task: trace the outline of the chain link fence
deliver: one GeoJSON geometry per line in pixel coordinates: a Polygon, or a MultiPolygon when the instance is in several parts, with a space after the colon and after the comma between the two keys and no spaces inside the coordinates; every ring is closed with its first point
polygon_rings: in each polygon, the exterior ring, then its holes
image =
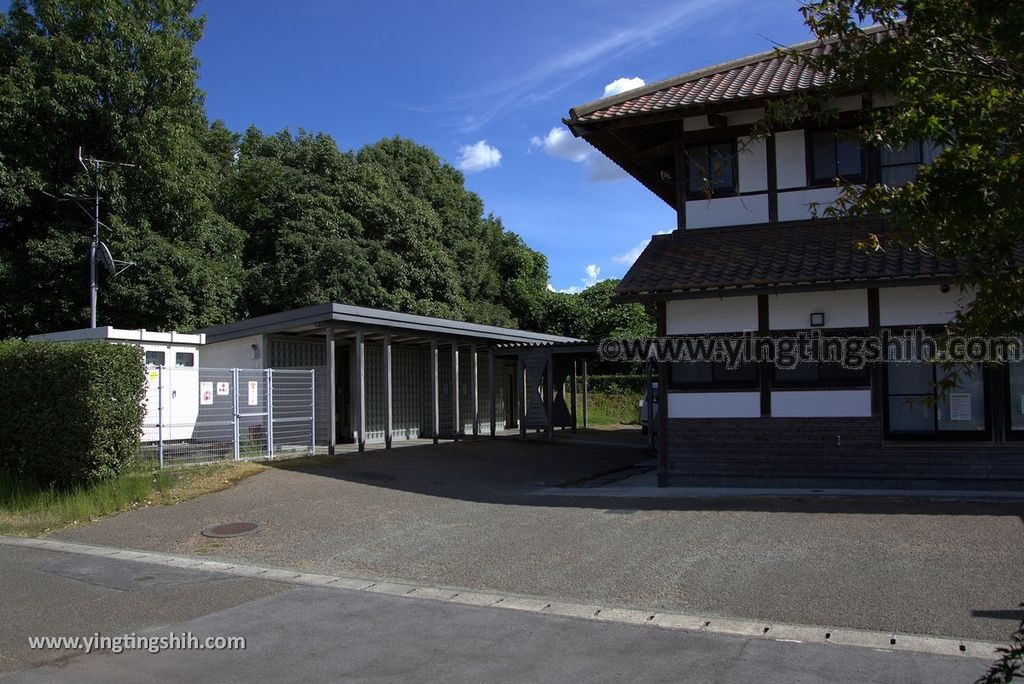
{"type": "Polygon", "coordinates": [[[146,408],[142,437],[142,457],[157,462],[159,466],[206,463],[223,460],[270,458],[277,456],[313,454],[315,444],[315,382],[313,370],[196,368],[192,367],[149,367],[147,371],[146,408]]]}

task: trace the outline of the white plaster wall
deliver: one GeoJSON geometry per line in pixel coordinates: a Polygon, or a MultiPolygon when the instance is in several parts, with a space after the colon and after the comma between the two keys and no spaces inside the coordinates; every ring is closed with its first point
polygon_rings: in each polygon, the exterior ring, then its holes
{"type": "Polygon", "coordinates": [[[748,224],[764,223],[768,222],[768,196],[758,195],[692,200],[686,202],[686,227],[695,229],[748,224]]]}
{"type": "Polygon", "coordinates": [[[745,418],[760,417],[760,394],[756,392],[712,392],[690,393],[672,393],[668,395],[669,418],[745,418]]]}
{"type": "Polygon", "coordinates": [[[957,309],[970,301],[971,295],[967,293],[962,294],[957,287],[951,287],[949,293],[942,293],[939,285],[881,288],[879,292],[880,324],[884,326],[939,324],[946,324],[952,319],[957,309]]]}
{"type": "Polygon", "coordinates": [[[668,335],[676,335],[733,332],[741,332],[745,330],[757,330],[757,298],[753,296],[739,296],[724,298],[714,298],[668,301],[666,307],[666,330],[668,335]]]}
{"type": "Polygon", "coordinates": [[[200,356],[202,367],[209,368],[250,368],[254,369],[263,368],[263,360],[265,352],[263,348],[263,339],[262,335],[260,335],[203,345],[200,356]],[[250,359],[252,344],[258,344],[258,358],[250,359]]]}
{"type": "Polygon", "coordinates": [[[771,392],[771,417],[871,417],[871,403],[870,390],[841,390],[777,391],[771,392]]]}
{"type": "Polygon", "coordinates": [[[814,216],[810,204],[817,203],[817,215],[823,215],[826,208],[838,198],[841,193],[840,188],[830,187],[781,192],[778,195],[778,212],[780,221],[809,219],[814,216]]]}
{"type": "Polygon", "coordinates": [[[745,136],[739,138],[737,146],[738,152],[738,174],[739,190],[741,193],[767,191],[767,169],[766,146],[764,139],[754,140],[745,136]]]}
{"type": "Polygon", "coordinates": [[[807,183],[805,143],[805,135],[802,129],[776,133],[776,161],[777,183],[779,189],[805,187],[807,183]]]}
{"type": "Polygon", "coordinates": [[[810,329],[810,313],[822,311],[825,315],[825,328],[860,327],[868,327],[867,298],[866,289],[853,290],[823,291],[774,295],[768,298],[770,329],[777,330],[810,329]]]}

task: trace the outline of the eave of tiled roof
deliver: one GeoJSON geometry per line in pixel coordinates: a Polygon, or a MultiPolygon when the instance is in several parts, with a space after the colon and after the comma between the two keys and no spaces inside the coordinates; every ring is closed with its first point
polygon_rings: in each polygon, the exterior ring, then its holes
{"type": "MultiPolygon", "coordinates": [[[[589,124],[664,111],[706,107],[712,105],[773,97],[818,88],[827,84],[826,76],[791,58],[784,56],[777,50],[771,50],[694,71],[573,108],[564,122],[569,125],[589,124]]],[[[807,53],[814,57],[830,53],[836,42],[814,40],[792,46],[788,49],[807,53]]],[[[866,29],[881,36],[882,26],[866,29]]]]}
{"type": "Polygon", "coordinates": [[[807,287],[838,288],[861,284],[948,279],[957,273],[959,265],[924,251],[889,246],[883,251],[868,251],[857,246],[873,234],[885,236],[885,222],[881,220],[823,220],[736,227],[681,230],[669,235],[655,236],[617,286],[617,294],[624,297],[686,295],[697,296],[703,293],[724,293],[734,290],[771,290],[807,287]]]}

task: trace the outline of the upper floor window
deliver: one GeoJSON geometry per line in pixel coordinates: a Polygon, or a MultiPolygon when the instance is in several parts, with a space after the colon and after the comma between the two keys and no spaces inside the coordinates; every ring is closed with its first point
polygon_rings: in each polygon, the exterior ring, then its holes
{"type": "Polygon", "coordinates": [[[812,184],[831,184],[837,179],[850,180],[863,180],[865,176],[864,152],[857,141],[842,131],[833,129],[810,132],[810,177],[812,184]]]}
{"type": "Polygon", "coordinates": [[[888,185],[901,185],[916,179],[920,165],[931,163],[941,151],[941,146],[937,145],[931,140],[925,141],[913,141],[901,148],[882,147],[879,152],[880,164],[881,182],[888,185]]]}
{"type": "Polygon", "coordinates": [[[737,185],[734,141],[690,145],[686,147],[688,182],[687,189],[690,196],[702,196],[710,194],[730,194],[736,191],[737,185]]]}

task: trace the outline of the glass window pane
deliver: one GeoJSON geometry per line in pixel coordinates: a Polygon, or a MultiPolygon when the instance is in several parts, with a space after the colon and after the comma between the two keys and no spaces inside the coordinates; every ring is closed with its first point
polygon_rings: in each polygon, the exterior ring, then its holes
{"type": "Polygon", "coordinates": [[[165,353],[161,351],[145,351],[145,364],[150,365],[161,366],[165,365],[165,353]]]}
{"type": "Polygon", "coordinates": [[[882,147],[880,151],[881,165],[918,164],[921,162],[921,143],[915,141],[906,145],[901,148],[882,147]]]}
{"type": "Polygon", "coordinates": [[[916,180],[918,173],[918,165],[883,166],[881,169],[881,182],[887,185],[894,186],[901,185],[916,180]]]}
{"type": "Polygon", "coordinates": [[[709,171],[712,188],[716,190],[731,190],[733,186],[733,162],[731,145],[725,144],[710,146],[708,155],[709,171]]]}
{"type": "Polygon", "coordinates": [[[175,358],[175,365],[178,367],[194,367],[195,357],[193,353],[187,353],[177,352],[175,358]]]}
{"type": "Polygon", "coordinates": [[[745,383],[756,385],[758,381],[757,364],[753,363],[742,363],[734,369],[730,370],[725,362],[716,362],[713,366],[713,374],[715,382],[732,383],[745,383]]]}
{"type": "Polygon", "coordinates": [[[672,364],[672,382],[678,384],[710,384],[712,381],[712,372],[711,363],[707,362],[676,362],[672,364]]]}
{"type": "Polygon", "coordinates": [[[918,394],[927,394],[931,396],[934,392],[933,367],[929,364],[921,362],[912,362],[906,363],[892,362],[887,365],[888,377],[888,391],[889,395],[918,394]]]}
{"type": "Polygon", "coordinates": [[[840,137],[836,141],[837,172],[839,176],[844,178],[861,176],[863,172],[861,148],[857,142],[840,137]]]}
{"type": "Polygon", "coordinates": [[[700,193],[704,191],[705,187],[705,180],[707,176],[708,162],[708,150],[707,146],[696,146],[687,149],[687,154],[689,167],[688,178],[688,188],[691,193],[700,193]]]}
{"type": "Polygon", "coordinates": [[[818,382],[818,365],[814,363],[801,363],[791,369],[775,368],[775,381],[780,384],[814,384],[818,382]]]}
{"type": "Polygon", "coordinates": [[[812,134],[812,168],[814,179],[818,180],[834,178],[836,171],[835,142],[835,137],[833,133],[826,131],[820,131],[812,134]]]}
{"type": "Polygon", "coordinates": [[[861,383],[865,385],[869,385],[868,372],[868,368],[854,369],[844,367],[839,363],[821,363],[819,370],[819,374],[821,381],[825,384],[832,382],[842,384],[846,384],[861,383]]]}
{"type": "Polygon", "coordinates": [[[1024,362],[1009,363],[1010,412],[1010,421],[1011,429],[1016,430],[1024,430],[1024,362]]]}
{"type": "MultiPolygon", "coordinates": [[[[938,429],[944,431],[976,431],[985,429],[984,402],[984,384],[981,369],[976,367],[971,375],[962,370],[956,387],[939,397],[936,408],[938,416],[938,429]]],[[[939,368],[939,379],[947,378],[949,373],[939,368]]]]}
{"type": "Polygon", "coordinates": [[[934,432],[934,406],[928,401],[932,397],[924,395],[889,397],[888,404],[889,431],[896,433],[901,432],[934,432]]]}

